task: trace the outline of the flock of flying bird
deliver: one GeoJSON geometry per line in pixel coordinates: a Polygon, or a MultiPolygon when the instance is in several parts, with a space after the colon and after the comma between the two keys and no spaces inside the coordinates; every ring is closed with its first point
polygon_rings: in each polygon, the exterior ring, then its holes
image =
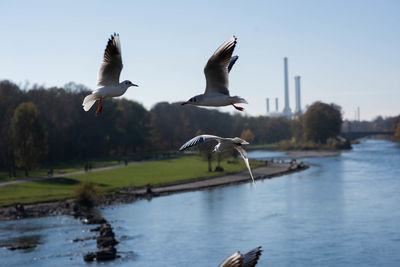
{"type": "MultiPolygon", "coordinates": [[[[231,96],[228,89],[229,85],[229,73],[239,56],[232,56],[232,54],[237,42],[237,38],[233,36],[220,46],[209,59],[204,69],[206,80],[206,88],[204,93],[197,95],[182,103],[182,105],[209,106],[215,107],[232,105],[236,110],[243,111],[243,108],[234,104],[241,103],[247,103],[246,100],[238,96],[231,96]]],[[[107,98],[116,97],[123,95],[129,87],[137,85],[128,80],[119,82],[120,74],[123,67],[121,53],[120,39],[118,34],[114,33],[108,41],[104,54],[103,61],[99,71],[97,89],[83,99],[83,110],[88,111],[98,101],[97,115],[102,112],[102,100],[107,98]]],[[[254,184],[255,184],[254,178],[249,163],[247,153],[242,146],[250,143],[238,137],[232,138],[225,138],[213,135],[208,135],[204,134],[193,138],[180,147],[180,151],[211,141],[217,141],[217,145],[214,148],[213,152],[220,152],[231,149],[236,149],[242,157],[248,169],[254,184]]]]}
{"type": "MultiPolygon", "coordinates": [[[[182,105],[209,106],[216,107],[232,105],[236,109],[240,111],[245,110],[241,107],[234,104],[247,103],[246,100],[238,96],[231,96],[228,89],[229,85],[229,73],[239,56],[232,56],[232,54],[238,39],[234,36],[221,45],[210,58],[205,66],[204,71],[206,79],[205,93],[197,95],[182,103],[182,105]]],[[[120,74],[123,67],[121,53],[121,48],[119,35],[114,33],[108,41],[104,54],[103,61],[99,71],[97,89],[84,98],[82,106],[85,111],[89,111],[92,106],[98,101],[98,107],[96,113],[98,116],[102,111],[102,100],[107,98],[116,97],[123,95],[129,87],[137,85],[128,80],[119,82],[120,74]]],[[[242,157],[248,169],[255,186],[254,178],[249,163],[247,153],[242,146],[250,143],[238,137],[232,138],[224,138],[217,136],[204,134],[193,138],[180,147],[179,152],[209,141],[217,141],[217,145],[214,148],[213,152],[220,152],[230,149],[236,149],[242,157]]],[[[255,266],[261,254],[261,246],[243,255],[237,251],[229,257],[219,266],[255,266]]]]}

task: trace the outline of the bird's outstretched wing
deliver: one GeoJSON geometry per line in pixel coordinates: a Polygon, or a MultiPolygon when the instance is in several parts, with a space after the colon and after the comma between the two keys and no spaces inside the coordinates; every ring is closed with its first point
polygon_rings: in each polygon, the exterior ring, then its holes
{"type": "Polygon", "coordinates": [[[250,167],[248,158],[247,153],[241,146],[235,146],[235,149],[239,152],[243,159],[248,169],[254,184],[255,186],[255,181],[250,167]]]}
{"type": "Polygon", "coordinates": [[[219,47],[210,58],[207,63],[204,69],[206,80],[206,88],[205,93],[217,92],[229,95],[229,91],[228,89],[229,85],[228,74],[228,68],[230,61],[231,63],[232,54],[237,42],[236,43],[237,38],[233,36],[219,47]]]}
{"type": "Polygon", "coordinates": [[[119,79],[121,71],[123,67],[121,55],[121,49],[119,35],[114,33],[108,41],[104,54],[103,61],[98,74],[98,82],[97,86],[100,87],[104,86],[117,85],[119,84],[119,79]]]}
{"type": "Polygon", "coordinates": [[[259,247],[252,250],[243,255],[239,251],[234,253],[223,261],[219,266],[220,267],[253,267],[257,264],[262,252],[261,247],[260,245],[259,247]]]}
{"type": "Polygon", "coordinates": [[[261,246],[259,246],[259,247],[252,250],[251,250],[245,254],[244,253],[244,257],[242,265],[244,267],[253,267],[257,264],[260,257],[262,253],[261,246]]]}
{"type": "Polygon", "coordinates": [[[217,136],[211,135],[199,135],[186,142],[185,144],[180,147],[179,151],[182,151],[186,149],[212,140],[219,140],[223,138],[217,136]]]}
{"type": "Polygon", "coordinates": [[[243,265],[243,260],[244,256],[238,251],[231,255],[222,262],[219,266],[220,267],[242,267],[243,265]]]}
{"type": "Polygon", "coordinates": [[[233,56],[230,60],[230,62],[228,66],[228,74],[239,57],[236,55],[237,56],[233,56]]]}

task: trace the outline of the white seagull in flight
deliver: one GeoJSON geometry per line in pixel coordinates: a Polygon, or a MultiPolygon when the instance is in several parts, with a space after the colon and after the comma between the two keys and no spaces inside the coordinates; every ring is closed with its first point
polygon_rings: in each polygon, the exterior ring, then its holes
{"type": "Polygon", "coordinates": [[[243,159],[248,169],[254,184],[255,182],[249,163],[247,153],[242,146],[250,143],[242,139],[237,137],[233,138],[224,138],[212,135],[200,135],[193,138],[180,147],[179,151],[182,151],[186,149],[209,141],[216,140],[218,143],[214,148],[213,152],[222,152],[222,151],[234,148],[239,152],[243,159]]]}
{"type": "Polygon", "coordinates": [[[85,111],[89,111],[93,105],[98,99],[98,108],[95,115],[98,115],[102,110],[102,100],[106,98],[119,96],[123,95],[130,86],[138,86],[130,81],[126,80],[120,83],[119,80],[121,71],[123,67],[121,55],[121,49],[119,35],[114,33],[108,41],[104,54],[103,61],[98,74],[98,88],[89,95],[85,97],[82,106],[85,111]]]}
{"type": "Polygon", "coordinates": [[[236,43],[237,38],[234,36],[220,46],[210,58],[207,63],[204,69],[206,80],[206,88],[204,94],[197,95],[182,103],[182,105],[189,104],[199,106],[213,106],[215,107],[231,105],[238,110],[243,111],[243,108],[235,105],[237,103],[247,103],[246,100],[238,96],[230,96],[228,88],[229,86],[229,73],[232,67],[238,58],[238,56],[232,57],[232,54],[237,42],[236,43]]]}
{"type": "Polygon", "coordinates": [[[261,246],[259,247],[254,249],[250,251],[243,255],[239,251],[234,253],[223,261],[219,266],[220,267],[253,267],[257,264],[260,257],[262,253],[261,246]]]}

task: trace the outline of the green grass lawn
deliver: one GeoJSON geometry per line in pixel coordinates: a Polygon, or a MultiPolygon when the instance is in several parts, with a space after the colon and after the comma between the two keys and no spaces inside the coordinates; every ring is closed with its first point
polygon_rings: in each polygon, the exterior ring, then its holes
{"type": "MultiPolygon", "coordinates": [[[[83,170],[85,163],[79,162],[70,162],[66,163],[62,163],[53,165],[53,174],[68,173],[83,170]]],[[[25,174],[24,170],[16,170],[16,177],[9,177],[8,171],[0,171],[0,182],[24,179],[25,178],[29,178],[25,174]]],[[[88,161],[92,166],[92,168],[111,166],[119,164],[118,160],[103,160],[101,161],[88,161]]],[[[39,170],[33,170],[29,172],[29,177],[43,177],[47,176],[50,169],[50,167],[44,167],[39,170]]],[[[123,163],[122,161],[119,163],[123,163]]]]}
{"type": "MultiPolygon", "coordinates": [[[[27,182],[19,184],[11,185],[0,188],[0,206],[11,205],[15,203],[24,203],[22,204],[41,202],[63,199],[72,197],[73,191],[78,184],[82,182],[87,181],[97,185],[101,188],[102,192],[106,194],[124,187],[133,185],[138,187],[144,186],[148,183],[155,185],[163,184],[198,178],[203,178],[224,175],[222,174],[233,173],[246,170],[244,162],[240,159],[234,164],[228,164],[227,161],[221,162],[224,172],[207,172],[207,162],[202,160],[199,156],[185,156],[177,158],[155,161],[144,162],[104,171],[87,173],[78,175],[68,176],[68,173],[62,178],[33,182],[27,182]]],[[[250,163],[253,168],[263,165],[263,163],[253,161],[250,163]]],[[[213,161],[213,168],[217,164],[213,161]]]]}

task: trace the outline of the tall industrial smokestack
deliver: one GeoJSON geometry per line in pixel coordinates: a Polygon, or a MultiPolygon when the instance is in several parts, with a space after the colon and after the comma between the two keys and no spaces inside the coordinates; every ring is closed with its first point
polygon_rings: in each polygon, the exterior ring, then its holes
{"type": "Polygon", "coordinates": [[[275,98],[275,100],[276,112],[280,111],[279,110],[278,103],[278,98],[275,98]]]}
{"type": "Polygon", "coordinates": [[[288,75],[288,60],[286,56],[284,59],[284,85],[285,105],[283,110],[283,114],[287,117],[290,118],[292,114],[291,110],[289,106],[289,94],[288,75]]]}
{"type": "Polygon", "coordinates": [[[268,114],[270,112],[269,99],[270,98],[266,98],[266,110],[268,114]]]}
{"type": "Polygon", "coordinates": [[[294,77],[295,81],[295,94],[296,100],[295,113],[300,114],[301,112],[301,97],[300,80],[300,76],[296,76],[294,77]]]}

